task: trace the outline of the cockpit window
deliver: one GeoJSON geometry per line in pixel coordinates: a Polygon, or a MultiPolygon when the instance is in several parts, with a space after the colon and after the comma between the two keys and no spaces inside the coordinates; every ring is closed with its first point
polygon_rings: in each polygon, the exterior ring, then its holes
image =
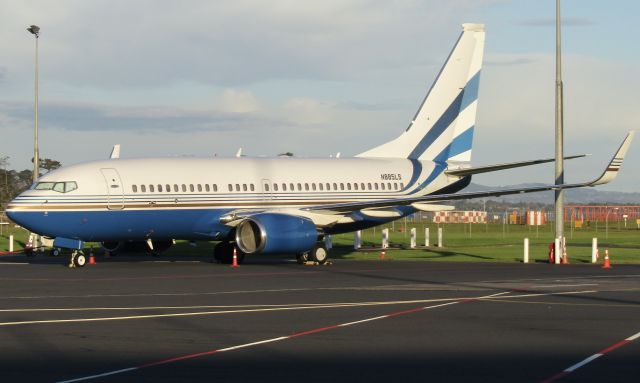
{"type": "Polygon", "coordinates": [[[68,181],[66,182],[41,182],[37,183],[34,189],[37,190],[52,190],[61,193],[65,193],[78,189],[76,181],[68,181]]]}
{"type": "Polygon", "coordinates": [[[55,183],[51,182],[39,182],[41,183],[37,183],[35,187],[35,190],[52,190],[55,183]]]}

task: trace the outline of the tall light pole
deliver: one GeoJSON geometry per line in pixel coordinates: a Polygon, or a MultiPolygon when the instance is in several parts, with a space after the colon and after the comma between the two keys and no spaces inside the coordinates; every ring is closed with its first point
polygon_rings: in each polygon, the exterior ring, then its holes
{"type": "MultiPolygon", "coordinates": [[[[34,133],[34,155],[33,160],[34,164],[33,177],[33,182],[35,183],[39,177],[39,156],[38,133],[38,124],[39,120],[38,115],[39,104],[38,106],[39,66],[39,59],[38,44],[40,28],[36,25],[31,25],[27,30],[35,36],[35,83],[34,88],[35,92],[34,118],[35,122],[34,133]]],[[[33,248],[36,249],[40,247],[39,235],[32,233],[33,239],[33,248]]]]}
{"type": "MultiPolygon", "coordinates": [[[[561,28],[560,5],[560,0],[556,0],[556,86],[555,99],[556,103],[555,124],[555,184],[560,185],[564,183],[563,148],[563,86],[561,74],[561,28]]],[[[555,197],[556,238],[560,238],[560,243],[563,244],[564,232],[564,195],[563,190],[555,190],[555,197]]]]}
{"type": "Polygon", "coordinates": [[[36,182],[39,176],[39,157],[38,134],[38,124],[39,120],[38,115],[38,98],[39,88],[38,90],[39,82],[39,59],[38,44],[40,28],[36,25],[31,25],[27,30],[35,36],[35,87],[34,85],[35,93],[34,119],[35,121],[34,144],[34,156],[33,160],[34,164],[33,179],[34,184],[36,182]]]}

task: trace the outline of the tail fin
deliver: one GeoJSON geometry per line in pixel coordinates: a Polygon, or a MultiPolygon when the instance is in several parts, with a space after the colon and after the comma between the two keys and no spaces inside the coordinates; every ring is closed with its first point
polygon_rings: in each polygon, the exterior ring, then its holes
{"type": "Polygon", "coordinates": [[[357,155],[357,157],[384,157],[442,161],[470,161],[473,132],[475,124],[480,72],[483,54],[485,33],[483,24],[463,24],[463,31],[448,58],[410,125],[398,138],[357,155]]]}

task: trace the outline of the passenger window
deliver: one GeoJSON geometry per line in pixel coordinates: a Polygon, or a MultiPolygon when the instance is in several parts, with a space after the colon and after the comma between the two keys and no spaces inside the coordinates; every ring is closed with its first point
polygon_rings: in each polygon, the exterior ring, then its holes
{"type": "Polygon", "coordinates": [[[369,183],[366,185],[368,186],[368,190],[372,190],[372,185],[373,184],[369,183]]]}
{"type": "Polygon", "coordinates": [[[273,185],[274,192],[275,190],[277,193],[278,189],[278,185],[279,184],[275,183],[273,185]]]}
{"type": "Polygon", "coordinates": [[[270,191],[269,184],[265,183],[264,185],[264,189],[267,193],[268,192],[270,191]]]}
{"type": "Polygon", "coordinates": [[[252,192],[255,191],[255,188],[254,184],[250,184],[250,189],[252,192]]]}
{"type": "Polygon", "coordinates": [[[169,184],[164,185],[166,186],[166,192],[171,192],[171,188],[169,184]]]}
{"type": "Polygon", "coordinates": [[[213,191],[216,192],[218,191],[217,184],[213,184],[213,191]]]}
{"type": "Polygon", "coordinates": [[[295,190],[294,185],[295,184],[291,183],[288,185],[290,186],[290,190],[293,191],[295,190]]]}
{"type": "Polygon", "coordinates": [[[186,184],[182,184],[181,187],[182,192],[186,192],[187,191],[186,184]]]}
{"type": "Polygon", "coordinates": [[[358,190],[358,183],[354,183],[354,190],[358,190]]]}
{"type": "Polygon", "coordinates": [[[282,189],[283,191],[287,191],[287,187],[286,183],[282,183],[282,189]]]}
{"type": "Polygon", "coordinates": [[[228,184],[228,191],[231,192],[233,191],[233,187],[232,184],[228,184]]]}
{"type": "Polygon", "coordinates": [[[361,184],[361,190],[365,190],[365,183],[361,183],[360,186],[361,184]]]}
{"type": "Polygon", "coordinates": [[[174,184],[174,192],[177,192],[175,193],[179,192],[179,188],[177,184],[174,184]]]}
{"type": "Polygon", "coordinates": [[[313,183],[312,183],[311,187],[312,185],[312,190],[315,191],[316,191],[316,185],[317,184],[313,183]]]}
{"type": "Polygon", "coordinates": [[[155,193],[154,186],[154,185],[149,185],[149,192],[153,193],[154,191],[155,193]]]}
{"type": "Polygon", "coordinates": [[[384,190],[385,190],[385,184],[383,183],[381,183],[381,189],[384,190]]]}
{"type": "Polygon", "coordinates": [[[317,185],[319,186],[319,190],[322,191],[323,191],[323,185],[324,184],[320,183],[317,185]]]}
{"type": "Polygon", "coordinates": [[[344,183],[340,183],[340,190],[344,190],[345,188],[344,187],[344,183]]]}
{"type": "Polygon", "coordinates": [[[197,188],[198,192],[202,192],[202,186],[201,184],[197,184],[197,188]]]}
{"type": "Polygon", "coordinates": [[[205,190],[206,192],[210,192],[210,188],[209,184],[205,184],[205,190]]]}
{"type": "Polygon", "coordinates": [[[239,192],[240,190],[240,186],[239,184],[235,184],[235,188],[236,192],[239,192]]]}
{"type": "Polygon", "coordinates": [[[351,183],[347,183],[347,190],[351,190],[351,183]]]}
{"type": "Polygon", "coordinates": [[[247,184],[243,184],[242,187],[243,187],[243,191],[245,192],[249,191],[248,190],[247,184]]]}
{"type": "Polygon", "coordinates": [[[394,182],[393,186],[394,184],[394,189],[397,190],[398,186],[397,187],[397,182],[394,182]]]}
{"type": "Polygon", "coordinates": [[[400,183],[400,188],[403,189],[404,189],[404,184],[402,183],[400,183]]]}
{"type": "Polygon", "coordinates": [[[301,191],[302,189],[301,183],[298,183],[297,186],[298,191],[301,191]]]}
{"type": "Polygon", "coordinates": [[[161,184],[158,184],[157,187],[158,192],[162,192],[163,191],[162,186],[161,184]]]}
{"type": "Polygon", "coordinates": [[[387,189],[390,190],[392,189],[391,184],[389,181],[387,184],[387,189]]]}
{"type": "Polygon", "coordinates": [[[326,189],[327,191],[331,190],[330,185],[330,183],[326,183],[326,189]]]}
{"type": "Polygon", "coordinates": [[[338,190],[337,183],[333,183],[333,190],[336,191],[338,190]]]}
{"type": "Polygon", "coordinates": [[[374,186],[375,190],[378,190],[378,183],[374,183],[374,186]]]}
{"type": "Polygon", "coordinates": [[[194,185],[192,184],[190,184],[189,187],[190,192],[194,192],[195,190],[194,185]]]}
{"type": "Polygon", "coordinates": [[[132,185],[132,191],[133,193],[137,193],[137,185],[132,185]]]}
{"type": "Polygon", "coordinates": [[[146,192],[146,187],[145,185],[141,185],[141,192],[144,193],[146,192]]]}

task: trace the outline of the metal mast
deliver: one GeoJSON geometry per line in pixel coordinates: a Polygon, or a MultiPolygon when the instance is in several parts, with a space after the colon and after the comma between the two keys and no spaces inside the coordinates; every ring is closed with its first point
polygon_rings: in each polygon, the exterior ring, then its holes
{"type": "MultiPolygon", "coordinates": [[[[556,104],[555,111],[555,185],[564,184],[563,144],[563,84],[561,74],[561,28],[560,5],[560,0],[556,0],[556,76],[555,99],[556,104]]],[[[556,225],[555,230],[555,237],[560,239],[560,248],[564,250],[564,195],[563,190],[555,190],[555,221],[556,225]]],[[[561,254],[556,254],[556,259],[560,258],[561,254]]]]}

